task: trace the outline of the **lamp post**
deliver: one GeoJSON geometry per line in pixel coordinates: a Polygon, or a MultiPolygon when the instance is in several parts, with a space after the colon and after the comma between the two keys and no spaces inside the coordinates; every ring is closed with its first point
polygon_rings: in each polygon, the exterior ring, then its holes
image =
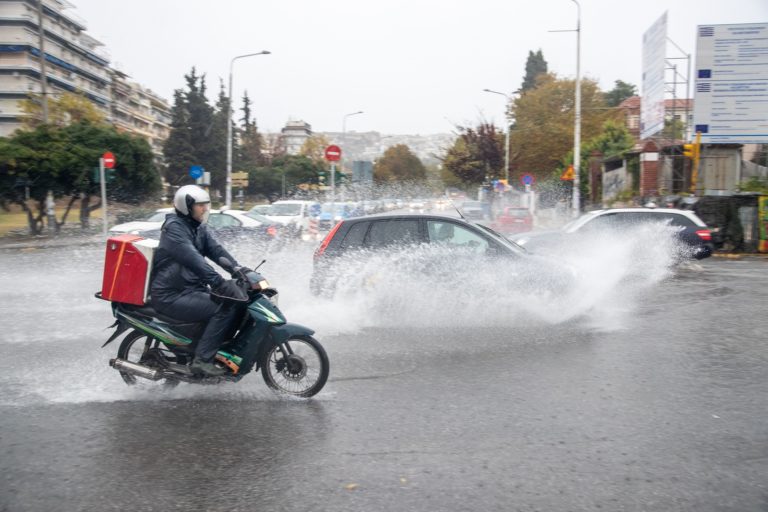
{"type": "Polygon", "coordinates": [[[262,52],[240,55],[231,59],[229,70],[228,99],[227,126],[227,139],[226,178],[225,207],[228,208],[231,206],[232,196],[232,121],[232,96],[233,74],[233,67],[235,60],[243,58],[261,55],[267,55],[271,53],[270,51],[260,51],[262,52]]]}
{"type": "Polygon", "coordinates": [[[577,39],[576,52],[576,76],[575,91],[574,148],[574,160],[573,167],[574,173],[572,199],[572,210],[575,217],[579,215],[580,209],[580,149],[581,127],[581,90],[580,57],[581,14],[580,3],[576,0],[570,0],[577,5],[577,24],[576,29],[560,30],[552,30],[549,32],[576,32],[577,39]]]}
{"type": "Polygon", "coordinates": [[[578,217],[580,210],[580,159],[581,115],[580,54],[580,3],[576,0],[571,0],[577,5],[577,25],[576,29],[577,43],[575,99],[574,143],[574,169],[573,192],[573,211],[574,217],[578,217]]]}
{"type": "MultiPolygon", "coordinates": [[[[505,171],[504,175],[508,186],[509,184],[509,173],[510,143],[511,119],[509,112],[509,107],[507,107],[505,114],[507,121],[505,140],[505,171]]],[[[484,93],[485,92],[501,95],[505,97],[510,104],[513,99],[512,95],[508,95],[504,93],[493,90],[487,89],[483,89],[484,93]]]]}

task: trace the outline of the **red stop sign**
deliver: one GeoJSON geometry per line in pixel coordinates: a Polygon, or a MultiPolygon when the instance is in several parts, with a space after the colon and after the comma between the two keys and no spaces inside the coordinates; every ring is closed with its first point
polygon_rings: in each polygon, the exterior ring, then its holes
{"type": "Polygon", "coordinates": [[[105,168],[109,168],[110,169],[114,167],[116,162],[115,156],[110,152],[105,152],[102,156],[103,163],[105,168]]]}
{"type": "Polygon", "coordinates": [[[325,150],[325,156],[326,160],[331,161],[339,161],[341,157],[341,147],[334,145],[329,145],[325,150]]]}

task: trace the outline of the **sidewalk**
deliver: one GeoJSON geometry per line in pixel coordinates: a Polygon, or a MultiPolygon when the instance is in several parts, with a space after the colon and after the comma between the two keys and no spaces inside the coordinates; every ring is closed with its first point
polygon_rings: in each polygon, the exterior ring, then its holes
{"type": "Polygon", "coordinates": [[[71,231],[67,230],[63,231],[57,235],[44,234],[35,236],[29,235],[11,234],[0,237],[0,250],[13,250],[40,249],[100,244],[105,242],[104,234],[100,232],[96,233],[92,231],[82,232],[78,227],[78,231],[71,231]]]}

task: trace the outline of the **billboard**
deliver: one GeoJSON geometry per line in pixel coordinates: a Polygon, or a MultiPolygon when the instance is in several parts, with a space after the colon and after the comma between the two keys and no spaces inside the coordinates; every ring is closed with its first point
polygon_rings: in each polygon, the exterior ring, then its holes
{"type": "Polygon", "coordinates": [[[702,133],[702,143],[768,143],[768,23],[751,23],[747,24],[698,25],[695,76],[694,130],[702,133]]]}
{"type": "Polygon", "coordinates": [[[640,122],[640,138],[645,139],[664,129],[665,110],[664,106],[666,55],[667,27],[667,13],[665,12],[643,35],[643,54],[642,63],[643,67],[642,86],[642,96],[640,122]]]}

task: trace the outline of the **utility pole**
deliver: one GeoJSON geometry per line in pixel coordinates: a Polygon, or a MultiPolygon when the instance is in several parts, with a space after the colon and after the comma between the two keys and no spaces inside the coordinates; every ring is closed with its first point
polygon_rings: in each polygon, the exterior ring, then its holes
{"type": "Polygon", "coordinates": [[[574,142],[574,169],[573,192],[573,211],[574,217],[578,217],[580,213],[580,156],[581,120],[581,86],[580,63],[580,18],[580,5],[577,0],[571,0],[577,5],[577,26],[576,30],[577,42],[576,73],[575,100],[574,142]]]}
{"type": "Polygon", "coordinates": [[[46,62],[45,53],[45,38],[43,24],[43,0],[38,0],[38,24],[39,46],[40,74],[41,87],[43,123],[47,124],[48,122],[47,81],[46,62]]]}

